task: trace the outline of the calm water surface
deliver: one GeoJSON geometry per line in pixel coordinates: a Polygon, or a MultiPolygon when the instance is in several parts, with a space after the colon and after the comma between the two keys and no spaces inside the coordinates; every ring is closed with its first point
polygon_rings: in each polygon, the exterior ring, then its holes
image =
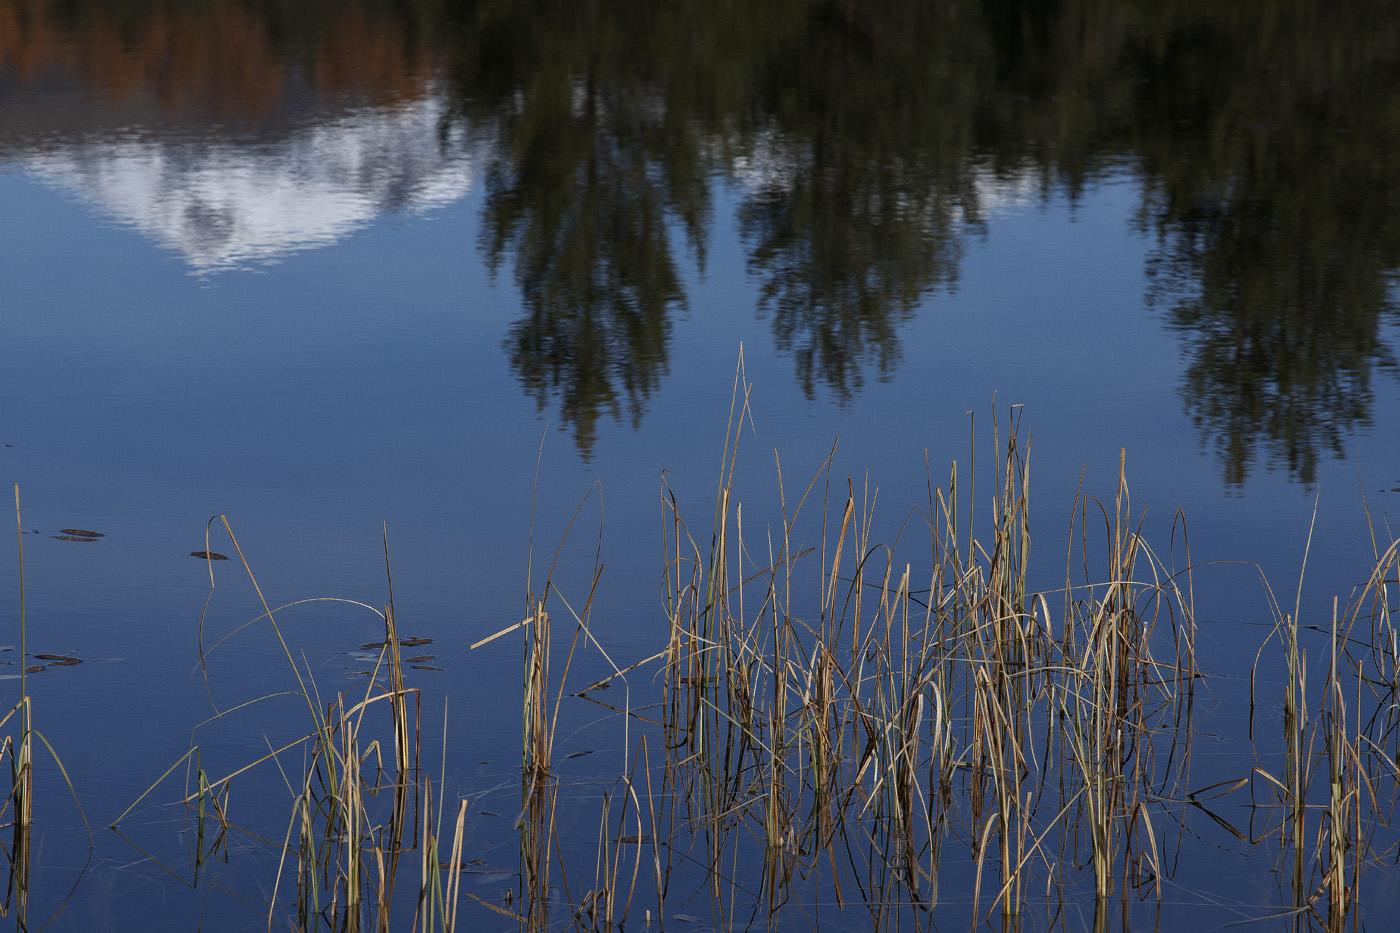
{"type": "MultiPolygon", "coordinates": [[[[449,788],[510,811],[518,729],[518,645],[467,646],[519,618],[525,601],[533,503],[535,563],[547,565],[578,503],[590,496],[559,565],[561,588],[585,596],[596,553],[605,566],[593,612],[618,655],[640,659],[665,638],[658,592],[663,478],[702,527],[708,519],[741,346],[754,417],[740,466],[750,530],[777,518],[776,448],[788,490],[805,487],[835,443],[832,482],[879,485],[876,534],[890,537],[971,443],[1018,404],[1032,449],[1039,585],[1056,586],[1076,489],[1111,497],[1121,448],[1147,532],[1165,549],[1175,509],[1187,516],[1195,560],[1257,562],[1290,604],[1315,504],[1320,501],[1302,604],[1317,622],[1371,570],[1365,506],[1385,539],[1400,484],[1395,325],[1400,242],[1400,20],[1393,5],[1243,4],[1217,15],[1198,3],[931,3],[914,11],[864,3],[656,4],[126,3],[0,0],[0,443],[0,477],[21,487],[30,651],[84,659],[30,676],[40,727],[61,753],[94,825],[106,826],[180,756],[211,709],[197,661],[209,575],[199,560],[210,515],[225,514],[271,603],[321,595],[386,602],[382,528],[387,522],[396,606],[406,634],[433,638],[434,671],[413,671],[435,731],[448,702],[449,788]],[[96,544],[54,540],[64,527],[105,532],[96,544]]],[[[145,853],[107,833],[58,927],[119,930],[139,908],[153,929],[243,929],[260,921],[231,894],[183,887],[146,858],[180,851],[176,787],[132,819],[145,853]]],[[[1224,744],[1239,739],[1229,705],[1272,617],[1252,569],[1224,565],[1198,574],[1196,595],[1224,744]]],[[[334,691],[382,629],[371,612],[325,603],[287,617],[298,654],[334,691]]],[[[286,688],[286,665],[265,633],[243,633],[214,655],[207,679],[221,705],[286,688]]],[[[71,806],[46,796],[35,904],[61,901],[86,851],[71,806]]],[[[266,752],[267,719],[252,715],[200,735],[211,775],[266,752]]],[[[218,567],[205,644],[260,613],[256,596],[234,561],[218,567]]],[[[1202,896],[1181,895],[1181,917],[1212,926],[1272,910],[1265,883],[1200,920],[1202,896]]],[[[0,536],[5,577],[6,672],[19,673],[16,541],[0,536]]],[[[279,839],[287,816],[278,805],[247,819],[279,839]]],[[[234,554],[219,524],[208,547],[234,554]]]]}

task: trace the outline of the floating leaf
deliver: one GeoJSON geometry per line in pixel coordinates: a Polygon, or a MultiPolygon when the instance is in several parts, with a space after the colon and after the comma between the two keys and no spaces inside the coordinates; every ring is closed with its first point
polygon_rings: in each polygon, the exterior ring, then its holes
{"type": "Polygon", "coordinates": [[[227,560],[228,558],[224,555],[213,552],[204,551],[191,552],[191,556],[202,559],[211,560],[227,560]]]}
{"type": "Polygon", "coordinates": [[[52,662],[51,666],[69,666],[82,663],[81,659],[69,656],[62,656],[47,654],[36,654],[32,656],[39,660],[44,660],[52,662]]]}
{"type": "MultiPolygon", "coordinates": [[[[434,639],[416,636],[398,639],[398,643],[400,647],[416,647],[431,643],[434,639]]],[[[360,646],[363,649],[381,649],[385,647],[385,642],[381,641],[380,642],[366,643],[360,646]]]]}
{"type": "Polygon", "coordinates": [[[420,663],[435,660],[435,656],[429,655],[425,655],[406,659],[407,663],[420,663]]]}
{"type": "Polygon", "coordinates": [[[412,665],[412,669],[431,671],[443,671],[443,668],[427,665],[412,665]]]}
{"type": "Polygon", "coordinates": [[[575,752],[565,756],[568,759],[583,757],[594,753],[592,750],[575,752]]]}
{"type": "Polygon", "coordinates": [[[36,673],[42,671],[46,669],[44,665],[35,665],[25,669],[25,673],[36,673]]]}
{"type": "Polygon", "coordinates": [[[62,534],[86,538],[98,538],[105,537],[105,534],[93,531],[73,528],[60,529],[62,534]]]}
{"type": "Polygon", "coordinates": [[[57,540],[72,541],[81,542],[94,543],[96,539],[88,537],[84,537],[67,535],[52,535],[51,537],[57,540]]]}

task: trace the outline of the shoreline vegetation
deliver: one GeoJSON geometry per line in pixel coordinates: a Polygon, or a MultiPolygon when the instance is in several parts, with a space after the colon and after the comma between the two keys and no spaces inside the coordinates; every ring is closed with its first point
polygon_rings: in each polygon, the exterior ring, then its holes
{"type": "MultiPolygon", "coordinates": [[[[1377,545],[1375,568],[1322,626],[1306,626],[1262,584],[1275,618],[1249,672],[1249,747],[1226,762],[1199,754],[1209,662],[1199,656],[1191,557],[1183,518],[1173,522],[1170,551],[1151,547],[1140,532],[1123,457],[1114,498],[1076,497],[1062,589],[1033,593],[1026,582],[1030,560],[1030,441],[1020,434],[1020,407],[1003,424],[993,411],[991,490],[974,464],[955,464],[892,544],[873,534],[874,492],[832,477],[830,457],[803,488],[786,488],[778,464],[780,524],[745,534],[743,505],[734,493],[749,390],[740,363],[711,523],[693,528],[675,490],[663,488],[664,608],[670,637],[643,661],[615,662],[592,624],[599,563],[588,593],[562,593],[553,583],[563,544],[537,584],[531,576],[526,617],[472,648],[506,636],[522,639],[519,811],[505,838],[518,860],[500,897],[483,897],[463,879],[486,870],[471,850],[470,803],[447,780],[447,758],[474,754],[425,737],[420,688],[406,686],[386,535],[387,605],[339,601],[378,614],[385,626],[374,673],[362,687],[325,694],[283,636],[278,617],[310,599],[274,608],[264,598],[231,525],[222,515],[209,524],[224,531],[265,613],[238,628],[264,623],[279,641],[307,730],[229,774],[211,774],[201,765],[200,728],[234,712],[253,716],[270,695],[216,710],[197,730],[190,746],[111,826],[121,836],[126,819],[154,794],[168,799],[175,774],[184,774],[190,864],[166,870],[195,887],[245,842],[276,856],[263,890],[228,893],[262,905],[269,928],[453,930],[488,923],[542,929],[797,927],[840,919],[856,929],[933,929],[960,922],[997,929],[1152,929],[1195,896],[1193,859],[1205,847],[1212,865],[1233,856],[1269,860],[1277,881],[1273,904],[1238,919],[1286,921],[1293,930],[1360,928],[1370,869],[1395,862],[1400,641],[1394,626],[1400,551],[1377,545]],[[561,725],[586,704],[613,726],[620,765],[602,784],[563,779],[559,770],[561,725]],[[234,785],[285,779],[292,813],[281,839],[240,828],[229,802],[234,785]],[[560,810],[597,819],[591,842],[560,830],[560,810]],[[611,674],[577,684],[576,657],[596,650],[611,674]],[[1199,827],[1223,830],[1239,848],[1217,852],[1199,827]],[[1300,630],[1320,629],[1324,650],[1309,657],[1300,630]]],[[[0,755],[9,756],[13,785],[3,817],[13,828],[6,910],[26,929],[32,798],[33,712],[23,682],[0,755]]],[[[201,618],[201,668],[226,637],[201,618]]]]}

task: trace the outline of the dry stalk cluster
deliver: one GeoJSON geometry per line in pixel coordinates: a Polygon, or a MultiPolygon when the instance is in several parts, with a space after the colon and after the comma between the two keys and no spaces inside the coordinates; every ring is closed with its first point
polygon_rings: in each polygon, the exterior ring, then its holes
{"type": "Polygon", "coordinates": [[[674,496],[667,496],[667,595],[672,636],[665,660],[665,845],[656,851],[664,869],[682,852],[711,866],[711,894],[726,913],[742,904],[721,880],[744,873],[744,840],[762,840],[761,891],[770,917],[793,896],[792,883],[826,867],[838,901],[854,886],[880,926],[908,907],[930,912],[938,903],[940,868],[952,844],[976,863],[974,902],[1016,916],[1029,889],[1074,892],[1087,873],[1097,896],[1159,891],[1163,865],[1158,829],[1160,800],[1178,798],[1189,754],[1190,702],[1195,674],[1189,589],[1151,552],[1132,523],[1125,477],[1110,508],[1084,496],[1077,511],[1087,572],[1094,511],[1103,517],[1106,565],[1095,582],[1069,583],[1052,601],[1027,589],[1030,544],[1029,443],[1021,444],[1013,421],[1004,440],[993,430],[998,451],[987,536],[974,537],[974,484],[954,466],[946,489],[933,489],[916,533],[929,549],[919,571],[873,539],[873,495],[848,483],[833,522],[812,547],[799,544],[798,518],[826,473],[826,465],[794,505],[782,492],[781,530],[761,558],[743,538],[743,508],[733,497],[738,431],[731,433],[710,539],[702,544],[688,531],[674,496]]]}
{"type": "MultiPolygon", "coordinates": [[[[644,910],[643,928],[703,902],[716,929],[778,924],[780,916],[853,906],[868,912],[874,929],[933,929],[935,908],[969,905],[974,926],[996,913],[1013,929],[1033,903],[1066,930],[1074,928],[1067,902],[1092,900],[1095,930],[1108,930],[1109,904],[1159,904],[1198,837],[1187,817],[1200,811],[1249,850],[1274,847],[1286,886],[1280,907],[1293,926],[1339,932],[1357,923],[1363,872],[1400,854],[1391,830],[1400,754],[1400,639],[1395,626],[1400,544],[1376,553],[1376,570],[1326,625],[1304,626],[1274,603],[1283,662],[1281,735],[1254,729],[1255,765],[1250,772],[1191,789],[1198,666],[1190,557],[1180,516],[1171,529],[1186,553],[1179,568],[1149,548],[1131,505],[1123,460],[1112,500],[1078,495],[1062,587],[1031,589],[1030,443],[1020,438],[1018,408],[1004,427],[993,417],[993,467],[953,469],[887,545],[878,541],[874,492],[847,479],[833,495],[829,460],[791,500],[778,470],[779,510],[760,542],[747,538],[735,480],[747,398],[730,421],[712,522],[706,534],[693,534],[671,490],[663,493],[664,605],[670,635],[658,654],[620,669],[595,636],[590,618],[602,568],[596,560],[587,599],[576,609],[553,584],[554,565],[521,621],[477,644],[520,630],[523,640],[518,890],[496,904],[461,889],[468,804],[461,799],[446,860],[443,807],[421,769],[418,692],[404,685],[391,588],[380,667],[363,692],[324,699],[285,641],[265,600],[264,616],[290,663],[312,727],[302,737],[216,781],[202,770],[197,746],[171,768],[191,768],[195,880],[210,858],[226,859],[232,781],[267,760],[287,773],[293,804],[269,912],[301,930],[388,930],[402,856],[416,851],[419,871],[413,930],[454,930],[460,893],[531,933],[553,928],[616,929],[644,910]],[[599,827],[593,842],[561,841],[560,799],[577,815],[578,790],[561,784],[554,757],[563,703],[577,695],[612,710],[627,757],[609,787],[589,789],[599,827]],[[613,673],[579,693],[564,689],[578,651],[596,648],[613,673]],[[1249,832],[1239,830],[1214,802],[1248,788],[1249,832]],[[628,675],[639,669],[659,686],[659,702],[634,707],[628,675]],[[571,640],[552,645],[552,613],[570,621],[571,640]],[[601,701],[595,687],[621,683],[622,703],[601,701]],[[302,748],[303,766],[290,770],[283,759],[302,748]],[[1306,640],[1321,641],[1310,668],[1306,640]]],[[[0,744],[14,771],[12,865],[27,865],[30,745],[0,744]]],[[[11,893],[23,912],[26,874],[12,871],[11,893]]]]}
{"type": "MultiPolygon", "coordinates": [[[[183,800],[193,819],[190,886],[220,885],[207,874],[210,861],[229,861],[229,835],[240,832],[258,846],[270,844],[280,855],[277,873],[265,905],[269,930],[277,921],[295,930],[389,931],[391,917],[403,914],[403,901],[413,904],[413,928],[427,932],[453,930],[457,919],[465,800],[459,805],[450,861],[441,861],[443,815],[440,801],[435,807],[433,781],[421,770],[421,714],[418,689],[405,686],[390,574],[390,602],[381,610],[350,600],[332,600],[373,611],[383,619],[385,639],[367,686],[323,698],[309,668],[295,661],[277,615],[309,599],[274,608],[268,604],[226,519],[219,515],[265,611],[239,629],[265,621],[281,648],[297,687],[291,693],[306,705],[308,730],[222,778],[211,779],[201,764],[200,747],[195,744],[113,823],[114,828],[183,764],[194,789],[183,800]],[[229,821],[233,784],[269,761],[279,769],[291,793],[290,815],[283,840],[268,840],[229,821]],[[401,891],[398,883],[402,860],[414,852],[419,876],[416,890],[401,891]]],[[[285,694],[278,693],[220,710],[198,727],[285,694]]],[[[201,651],[202,667],[210,651],[201,651]]]]}
{"type": "Polygon", "coordinates": [[[1400,541],[1380,549],[1372,529],[1373,571],[1351,594],[1345,605],[1333,597],[1330,619],[1321,624],[1303,625],[1302,578],[1292,612],[1283,612],[1269,590],[1277,622],[1274,633],[1283,655],[1282,737],[1262,728],[1256,717],[1257,706],[1271,698],[1261,694],[1260,681],[1272,674],[1261,649],[1251,674],[1250,733],[1257,763],[1250,773],[1231,784],[1229,792],[1249,787],[1249,832],[1231,830],[1251,845],[1276,845],[1285,917],[1336,932],[1361,922],[1355,907],[1363,901],[1363,874],[1375,867],[1394,869],[1400,850],[1393,827],[1400,782],[1400,637],[1395,620],[1400,601],[1400,541]],[[1306,641],[1319,648],[1310,662],[1306,641]]]}

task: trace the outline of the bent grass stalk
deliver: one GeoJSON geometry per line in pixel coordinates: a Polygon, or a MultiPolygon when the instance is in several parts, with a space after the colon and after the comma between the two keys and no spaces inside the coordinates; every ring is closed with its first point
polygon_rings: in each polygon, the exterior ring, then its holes
{"type": "MultiPolygon", "coordinates": [[[[304,748],[305,764],[288,783],[292,792],[290,815],[266,916],[271,929],[282,906],[283,882],[289,870],[295,890],[289,905],[299,927],[307,930],[329,919],[335,930],[387,929],[393,906],[399,857],[405,852],[420,848],[425,874],[421,888],[441,890],[439,862],[435,849],[440,837],[436,828],[423,828],[426,807],[419,807],[419,793],[428,793],[428,781],[420,775],[421,723],[417,689],[405,686],[385,534],[385,561],[390,597],[382,612],[353,599],[299,600],[274,609],[266,599],[226,517],[218,516],[241,558],[249,580],[265,611],[239,626],[200,654],[200,669],[207,675],[207,657],[236,633],[265,619],[288,662],[296,688],[258,697],[223,710],[210,696],[216,714],[196,727],[196,732],[225,717],[250,711],[279,696],[298,695],[311,715],[311,729],[219,779],[211,780],[199,763],[200,748],[196,743],[112,823],[115,828],[181,765],[195,767],[195,789],[182,800],[195,811],[199,830],[195,864],[196,879],[204,861],[203,831],[210,814],[218,820],[220,841],[239,829],[228,821],[225,804],[234,780],[251,780],[258,766],[270,761],[280,767],[286,751],[304,748]],[[277,614],[304,603],[324,601],[353,605],[377,613],[384,625],[384,642],[364,693],[339,692],[333,699],[323,701],[311,673],[295,662],[277,614]],[[369,736],[368,716],[387,706],[388,742],[369,736]],[[386,809],[369,802],[386,790],[391,798],[386,809]],[[387,768],[383,743],[393,745],[387,768]]],[[[436,910],[424,930],[449,930],[456,917],[455,899],[451,911],[436,910]]],[[[209,603],[201,620],[201,642],[209,603]]]]}
{"type": "MultiPolygon", "coordinates": [[[[968,842],[979,870],[995,864],[999,879],[992,908],[1014,917],[1025,905],[1027,873],[1037,864],[1061,887],[1073,885],[1074,858],[1055,857],[1046,845],[1084,838],[1098,898],[1154,878],[1159,896],[1163,864],[1152,811],[1179,789],[1183,768],[1162,768],[1151,750],[1160,722],[1188,722],[1195,640],[1189,597],[1146,546],[1130,517],[1125,466],[1120,462],[1118,499],[1105,513],[1108,574],[1067,588],[1063,636],[1052,640],[1049,603],[1029,593],[1029,445],[1020,443],[1014,416],[997,467],[990,548],[963,535],[959,502],[962,482],[955,464],[947,491],[930,489],[928,521],[934,570],[916,606],[911,566],[897,564],[891,547],[873,546],[873,495],[848,493],[831,541],[820,546],[818,622],[809,626],[798,614],[802,561],[819,549],[794,547],[797,510],[788,515],[780,476],[781,537],[759,561],[744,538],[743,505],[735,496],[734,442],[729,442],[707,555],[686,528],[675,493],[663,492],[667,605],[673,633],[664,669],[669,747],[688,751],[666,766],[673,785],[697,789],[695,822],[674,824],[682,835],[693,825],[709,865],[719,865],[733,827],[750,818],[765,847],[763,875],[770,917],[780,905],[786,870],[774,855],[788,839],[799,838],[804,854],[826,853],[838,891],[843,877],[834,857],[840,845],[879,926],[906,903],[933,909],[953,787],[961,782],[971,804],[968,842]],[[1176,661],[1161,664],[1152,655],[1153,622],[1162,611],[1170,615],[1176,661]],[[745,589],[755,583],[763,588],[752,623],[744,622],[745,589]],[[1061,790],[1048,812],[1038,805],[1055,781],[1061,790]],[[864,860],[849,843],[853,829],[866,841],[864,860]],[[736,558],[752,567],[740,575],[729,572],[736,558]],[[928,772],[927,795],[913,776],[928,772]],[[950,714],[958,703],[967,710],[961,721],[950,714]],[[851,753],[833,755],[850,740],[851,753]]],[[[747,414],[747,391],[735,390],[735,414],[747,414]]],[[[709,874],[712,897],[719,898],[719,872],[709,874]]]]}
{"type": "Polygon", "coordinates": [[[17,483],[13,486],[17,534],[20,659],[20,698],[0,720],[0,732],[14,721],[13,731],[0,735],[0,761],[8,758],[11,786],[0,806],[0,822],[8,819],[11,832],[9,848],[4,852],[9,867],[5,897],[0,904],[0,916],[14,915],[18,930],[30,929],[31,870],[35,796],[36,740],[46,748],[67,787],[88,837],[88,858],[78,871],[67,896],[60,901],[53,915],[35,928],[47,926],[62,913],[85,873],[95,847],[90,826],[67,768],[49,741],[34,725],[33,700],[28,691],[27,606],[23,557],[24,546],[20,491],[17,483]]]}
{"type": "MultiPolygon", "coordinates": [[[[1175,867],[1161,830],[1183,810],[1252,785],[1248,774],[1188,792],[1197,660],[1190,555],[1181,571],[1150,548],[1128,492],[1126,453],[1120,456],[1115,496],[1103,502],[1081,490],[1075,500],[1061,614],[1031,586],[1030,440],[1021,438],[1019,406],[1005,424],[992,417],[991,499],[974,510],[977,465],[951,467],[945,489],[929,485],[927,508],[907,515],[887,545],[872,483],[831,496],[831,455],[791,499],[776,457],[777,509],[771,537],[753,533],[753,504],[746,515],[737,457],[750,401],[740,362],[709,530],[692,534],[675,491],[662,485],[663,604],[669,630],[660,653],[624,669],[613,662],[589,619],[602,572],[597,557],[586,600],[577,611],[553,583],[563,544],[522,620],[475,645],[523,628],[519,911],[486,905],[534,932],[551,928],[551,891],[563,891],[574,926],[603,928],[625,923],[639,879],[651,879],[658,920],[677,898],[708,900],[716,926],[777,919],[818,875],[838,905],[862,903],[876,928],[931,928],[951,845],[968,855],[974,925],[997,911],[1013,927],[1035,898],[1094,897],[1095,925],[1108,924],[1111,898],[1161,898],[1175,867]],[[621,683],[637,667],[656,664],[661,713],[643,714],[629,692],[621,708],[623,765],[599,803],[590,877],[570,864],[578,853],[560,843],[559,807],[576,793],[555,771],[557,727],[576,650],[597,647],[621,683]],[[928,568],[899,556],[900,541],[911,526],[926,534],[928,568]],[[692,867],[702,873],[696,893],[677,893],[674,882],[692,867]],[[804,523],[819,509],[820,540],[810,545],[804,523]],[[655,763],[650,754],[653,726],[665,744],[655,763]],[[573,624],[572,640],[551,637],[566,618],[573,624]]],[[[1393,593],[1400,554],[1393,544],[1344,611],[1334,606],[1321,692],[1311,695],[1299,597],[1292,613],[1275,615],[1284,661],[1283,767],[1257,771],[1287,811],[1276,824],[1298,911],[1313,911],[1330,932],[1354,917],[1363,872],[1390,851],[1373,844],[1394,806],[1400,722],[1400,662],[1393,593]],[[1328,793],[1308,793],[1324,774],[1328,793]]],[[[297,687],[314,713],[309,767],[299,785],[286,845],[296,854],[302,922],[330,913],[346,931],[387,922],[398,854],[422,844],[417,923],[444,931],[456,925],[466,810],[460,803],[449,862],[438,862],[445,807],[425,825],[415,802],[446,799],[446,785],[418,779],[417,695],[403,683],[391,589],[383,613],[388,686],[323,702],[298,667],[297,687]],[[392,783],[364,777],[380,746],[367,733],[369,710],[388,699],[394,745],[392,783]],[[393,788],[392,830],[375,829],[366,797],[393,788]]],[[[217,782],[200,772],[194,801],[223,824],[228,783],[247,767],[217,782]]],[[[264,614],[291,659],[271,609],[264,614]]]]}

